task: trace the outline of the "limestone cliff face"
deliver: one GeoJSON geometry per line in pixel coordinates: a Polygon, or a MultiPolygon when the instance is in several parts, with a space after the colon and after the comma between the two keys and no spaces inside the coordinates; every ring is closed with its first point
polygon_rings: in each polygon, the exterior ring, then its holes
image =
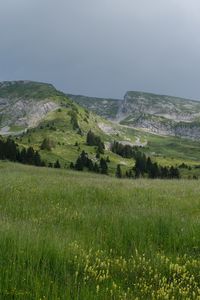
{"type": "Polygon", "coordinates": [[[37,125],[38,123],[47,113],[56,109],[59,107],[57,104],[51,101],[47,100],[35,102],[34,100],[19,99],[15,99],[15,102],[14,100],[11,106],[8,100],[7,103],[4,99],[0,99],[0,110],[1,126],[4,127],[4,126],[17,125],[27,127],[33,127],[37,125]]]}
{"type": "Polygon", "coordinates": [[[0,134],[5,134],[12,133],[12,129],[10,132],[10,127],[19,128],[19,132],[38,125],[39,122],[50,112],[55,110],[59,107],[59,103],[56,101],[54,101],[52,95],[57,96],[55,88],[51,85],[41,83],[37,83],[29,81],[12,81],[10,82],[1,82],[0,85],[0,134]]]}
{"type": "Polygon", "coordinates": [[[86,108],[102,116],[126,126],[144,130],[154,134],[176,136],[200,140],[200,101],[195,101],[181,98],[162,95],[159,95],[148,93],[130,91],[125,94],[124,100],[106,99],[93,98],[93,97],[76,96],[70,95],[69,97],[86,108]]]}
{"type": "Polygon", "coordinates": [[[127,115],[137,113],[143,113],[160,116],[170,120],[179,121],[184,121],[188,122],[193,121],[200,116],[200,102],[181,98],[168,96],[158,95],[148,93],[136,92],[127,92],[124,97],[123,108],[127,115]]]}
{"type": "Polygon", "coordinates": [[[147,93],[135,92],[127,92],[124,98],[124,100],[118,112],[117,117],[121,124],[128,126],[145,130],[149,132],[158,134],[163,135],[169,135],[200,140],[200,102],[196,101],[167,96],[157,95],[147,93]]]}

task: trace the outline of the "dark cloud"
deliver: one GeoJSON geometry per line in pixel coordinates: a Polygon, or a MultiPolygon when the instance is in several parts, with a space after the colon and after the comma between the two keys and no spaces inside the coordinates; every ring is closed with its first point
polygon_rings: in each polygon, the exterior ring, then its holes
{"type": "Polygon", "coordinates": [[[59,0],[2,0],[0,11],[0,80],[25,79],[52,82],[58,88],[68,92],[99,96],[122,97],[127,90],[140,90],[196,98],[200,99],[200,88],[199,84],[200,72],[200,37],[199,33],[200,23],[199,13],[200,9],[200,4],[198,0],[170,0],[166,1],[156,0],[59,0]]]}

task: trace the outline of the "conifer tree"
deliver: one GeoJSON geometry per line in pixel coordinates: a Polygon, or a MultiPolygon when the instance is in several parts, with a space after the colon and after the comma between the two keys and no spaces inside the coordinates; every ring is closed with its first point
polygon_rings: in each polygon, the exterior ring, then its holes
{"type": "Polygon", "coordinates": [[[70,164],[70,169],[74,169],[74,163],[72,161],[70,164]]]}
{"type": "Polygon", "coordinates": [[[45,138],[42,142],[41,146],[40,147],[41,150],[46,150],[51,151],[51,150],[53,146],[53,142],[52,141],[51,142],[49,138],[45,138]]]}
{"type": "Polygon", "coordinates": [[[100,159],[100,154],[97,149],[96,158],[99,159],[100,159]]]}
{"type": "Polygon", "coordinates": [[[30,146],[27,150],[26,157],[26,163],[32,165],[34,164],[34,154],[35,156],[34,149],[31,147],[30,146]]]}
{"type": "Polygon", "coordinates": [[[117,178],[122,178],[122,173],[120,164],[118,164],[116,170],[116,174],[115,174],[117,178]]]}
{"type": "Polygon", "coordinates": [[[93,146],[95,142],[94,143],[95,138],[94,140],[94,135],[92,131],[90,129],[89,132],[87,134],[86,141],[87,145],[92,146],[93,146]]]}
{"type": "Polygon", "coordinates": [[[37,150],[34,154],[34,165],[39,166],[41,166],[41,158],[38,151],[37,150]]]}
{"type": "Polygon", "coordinates": [[[14,141],[9,138],[8,138],[6,142],[5,141],[4,149],[6,158],[12,161],[16,161],[17,151],[17,147],[14,141]]]}
{"type": "Polygon", "coordinates": [[[101,158],[100,163],[100,167],[102,175],[103,174],[108,174],[108,168],[106,160],[103,158],[101,158]]]}
{"type": "Polygon", "coordinates": [[[97,147],[97,152],[101,154],[104,154],[104,146],[102,142],[100,140],[97,147]]]}
{"type": "Polygon", "coordinates": [[[110,163],[110,159],[109,156],[107,156],[106,161],[108,163],[110,163]]]}
{"type": "Polygon", "coordinates": [[[94,167],[93,163],[91,159],[88,159],[88,161],[87,166],[89,171],[94,171],[94,167]]]}
{"type": "Polygon", "coordinates": [[[61,168],[59,160],[56,160],[55,165],[54,163],[54,168],[61,168]]]}
{"type": "Polygon", "coordinates": [[[75,169],[79,171],[83,171],[83,167],[84,167],[81,157],[79,156],[77,159],[76,163],[75,164],[75,169]]]}
{"type": "Polygon", "coordinates": [[[20,158],[20,162],[24,164],[26,163],[27,159],[26,153],[26,149],[24,147],[21,151],[20,158]]]}
{"type": "Polygon", "coordinates": [[[97,163],[95,161],[94,168],[93,169],[95,173],[99,173],[99,167],[97,163]]]}

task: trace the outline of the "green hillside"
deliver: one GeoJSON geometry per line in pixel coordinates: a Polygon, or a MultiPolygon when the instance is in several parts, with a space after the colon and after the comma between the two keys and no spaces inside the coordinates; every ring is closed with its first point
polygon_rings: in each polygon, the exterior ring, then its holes
{"type": "Polygon", "coordinates": [[[47,83],[43,83],[30,81],[9,81],[5,82],[1,82],[0,85],[0,97],[3,98],[7,98],[11,99],[13,98],[17,99],[17,98],[38,99],[42,99],[54,97],[56,96],[65,97],[64,93],[57,91],[56,90],[53,85],[47,83]]]}
{"type": "Polygon", "coordinates": [[[130,300],[141,299],[149,300],[158,299],[200,299],[199,267],[200,232],[199,213],[200,202],[199,198],[200,188],[197,181],[176,180],[172,181],[154,180],[121,180],[93,174],[25,166],[0,162],[0,205],[1,209],[0,252],[1,261],[0,268],[0,299],[89,299],[126,299],[130,300]]]}
{"type": "MultiPolygon", "coordinates": [[[[16,81],[12,82],[4,82],[0,84],[0,135],[6,136],[11,135],[21,149],[23,147],[27,148],[32,147],[39,152],[46,164],[53,163],[58,159],[62,168],[69,168],[71,162],[74,163],[83,150],[88,153],[89,157],[94,161],[100,161],[96,159],[97,147],[86,145],[86,137],[89,130],[92,130],[94,134],[100,137],[105,146],[104,154],[100,156],[106,159],[109,157],[108,167],[110,176],[115,174],[117,164],[121,165],[123,174],[128,170],[134,166],[135,162],[133,159],[124,158],[110,151],[110,146],[115,140],[122,144],[140,147],[139,149],[155,161],[164,166],[187,164],[191,169],[180,169],[182,176],[187,177],[199,176],[200,172],[200,154],[199,150],[200,146],[200,142],[177,137],[163,136],[149,133],[144,130],[139,130],[132,128],[124,121],[124,126],[104,118],[81,106],[56,89],[50,84],[41,83],[26,81],[16,81]],[[41,145],[45,139],[49,140],[51,144],[51,150],[41,149],[41,145]]],[[[109,101],[114,102],[118,100],[113,100],[105,99],[101,101],[97,97],[93,104],[99,101],[107,108],[106,115],[109,111],[109,101]]],[[[159,117],[162,123],[164,123],[164,117],[159,117]]],[[[151,116],[151,121],[158,117],[151,116]]],[[[84,99],[85,103],[92,100],[84,99]]]]}
{"type": "Polygon", "coordinates": [[[115,140],[121,142],[130,143],[134,144],[138,140],[145,145],[141,150],[160,164],[165,166],[174,165],[179,165],[184,162],[193,168],[189,171],[181,170],[184,176],[200,175],[200,169],[195,167],[200,165],[200,142],[191,141],[172,137],[163,137],[146,133],[132,129],[123,127],[117,127],[117,132],[114,131],[108,134],[104,132],[99,128],[98,124],[103,122],[108,126],[114,126],[105,121],[100,117],[92,114],[79,107],[77,117],[79,125],[81,129],[81,134],[78,133],[76,129],[74,131],[69,112],[71,112],[71,108],[62,108],[49,114],[36,128],[29,129],[27,133],[15,138],[16,142],[22,147],[33,146],[34,149],[39,150],[40,154],[47,164],[59,160],[63,168],[69,168],[70,162],[75,162],[77,158],[83,150],[89,154],[89,157],[96,161],[96,147],[86,145],[86,136],[88,131],[92,129],[94,133],[101,137],[106,146],[104,154],[100,156],[105,158],[109,156],[110,162],[108,165],[110,175],[115,175],[116,165],[120,163],[124,174],[127,169],[128,169],[134,166],[134,159],[127,159],[111,152],[109,148],[110,143],[115,140]],[[40,149],[42,142],[47,137],[52,141],[53,145],[50,151],[40,149]]]}
{"type": "MultiPolygon", "coordinates": [[[[200,227],[199,222],[199,186],[197,180],[187,180],[200,177],[200,141],[165,135],[153,134],[143,129],[132,128],[129,123],[133,120],[127,116],[123,125],[102,117],[100,111],[103,106],[99,106],[99,115],[74,101],[55,89],[52,85],[33,82],[21,81],[0,83],[0,147],[9,141],[9,136],[18,146],[18,157],[25,149],[36,149],[48,168],[28,166],[9,162],[3,157],[0,161],[0,212],[1,216],[0,245],[0,299],[52,299],[125,300],[200,299],[199,268],[200,227]],[[142,156],[151,157],[152,164],[166,167],[174,166],[181,174],[182,180],[146,179],[148,172],[142,174],[143,179],[125,179],[126,172],[132,170],[137,162],[136,156],[128,157],[111,152],[111,146],[115,140],[122,148],[128,146],[142,156]],[[92,162],[99,164],[102,158],[108,163],[108,176],[97,174],[84,167],[82,172],[69,169],[85,150],[92,162]],[[101,145],[105,145],[101,153],[98,145],[86,143],[89,131],[101,145]],[[123,179],[114,178],[117,166],[120,165],[123,179]],[[51,168],[58,159],[62,169],[51,168]]],[[[157,122],[158,118],[161,125],[165,127],[165,117],[147,114],[143,114],[145,121],[157,122]]],[[[109,106],[109,99],[101,101],[106,108],[104,113],[109,115],[109,109],[116,113],[116,107],[109,106]]],[[[137,115],[138,121],[142,117],[137,115]]]]}

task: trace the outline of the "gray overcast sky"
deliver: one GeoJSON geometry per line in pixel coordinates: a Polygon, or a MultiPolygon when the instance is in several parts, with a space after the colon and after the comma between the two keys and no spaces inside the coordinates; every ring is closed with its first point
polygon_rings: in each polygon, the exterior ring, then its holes
{"type": "Polygon", "coordinates": [[[0,0],[0,80],[28,79],[53,83],[57,88],[71,93],[95,96],[102,96],[122,98],[126,90],[140,90],[200,99],[200,0],[194,0],[61,0],[0,0]]]}

